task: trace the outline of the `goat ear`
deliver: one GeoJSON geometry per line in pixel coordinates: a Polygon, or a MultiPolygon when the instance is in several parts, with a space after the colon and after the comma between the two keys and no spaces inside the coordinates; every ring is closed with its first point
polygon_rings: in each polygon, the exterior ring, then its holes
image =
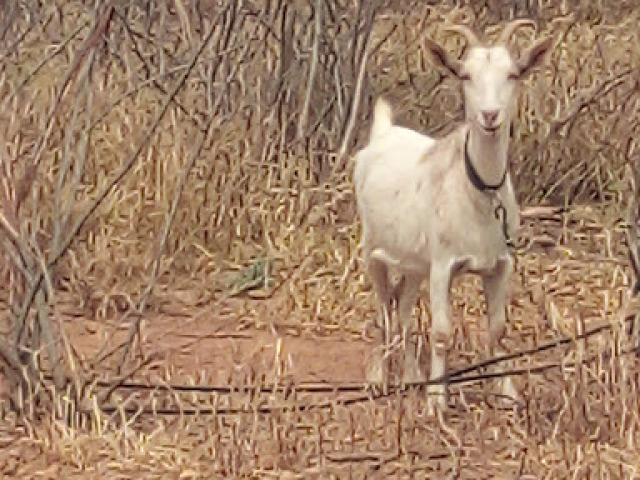
{"type": "Polygon", "coordinates": [[[555,46],[554,37],[550,36],[539,40],[538,40],[522,54],[517,62],[519,72],[518,74],[519,78],[524,78],[534,69],[546,61],[555,46]]]}
{"type": "Polygon", "coordinates": [[[441,46],[430,39],[425,38],[427,52],[432,61],[436,66],[443,67],[457,78],[460,78],[461,64],[460,59],[454,58],[444,50],[441,46]]]}

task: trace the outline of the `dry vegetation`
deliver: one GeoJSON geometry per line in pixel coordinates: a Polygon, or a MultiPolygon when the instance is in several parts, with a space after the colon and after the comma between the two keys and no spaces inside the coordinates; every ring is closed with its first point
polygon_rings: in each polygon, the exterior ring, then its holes
{"type": "MultiPolygon", "coordinates": [[[[629,291],[635,279],[629,259],[628,211],[635,212],[638,117],[639,8],[634,1],[405,2],[352,0],[108,2],[9,0],[0,13],[0,325],[1,396],[0,471],[5,477],[70,478],[430,478],[435,471],[450,478],[640,478],[640,412],[638,364],[628,332],[635,310],[629,291]],[[526,82],[514,131],[512,170],[525,212],[509,309],[508,345],[515,358],[488,363],[480,282],[470,276],[454,283],[456,329],[450,409],[436,419],[425,416],[424,390],[378,395],[361,389],[375,302],[357,255],[358,230],[350,181],[352,153],[367,140],[372,99],[383,93],[393,100],[401,123],[439,135],[463,118],[457,84],[436,72],[425,59],[421,41],[427,34],[456,49],[459,39],[442,35],[443,22],[463,21],[490,32],[511,16],[529,16],[539,21],[538,35],[553,32],[560,41],[549,66],[526,82]],[[492,375],[514,374],[524,400],[520,409],[501,409],[492,375]]],[[[429,305],[419,303],[425,319],[429,305]]]]}

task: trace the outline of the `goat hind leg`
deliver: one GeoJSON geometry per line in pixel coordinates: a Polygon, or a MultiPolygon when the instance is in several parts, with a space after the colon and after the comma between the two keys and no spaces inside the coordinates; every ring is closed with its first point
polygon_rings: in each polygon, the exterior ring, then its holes
{"type": "Polygon", "coordinates": [[[425,380],[425,376],[420,364],[420,330],[412,315],[419,294],[419,290],[422,278],[415,276],[405,275],[401,284],[394,290],[397,301],[398,315],[398,319],[402,329],[402,334],[404,358],[402,381],[404,385],[414,382],[421,382],[425,380]]]}
{"type": "Polygon", "coordinates": [[[388,361],[391,338],[392,320],[391,316],[392,314],[392,288],[389,279],[388,268],[385,263],[379,260],[374,257],[370,257],[368,265],[369,274],[380,303],[380,319],[378,323],[379,331],[379,344],[374,349],[371,355],[370,362],[365,368],[367,380],[371,383],[386,387],[388,379],[388,361]]]}

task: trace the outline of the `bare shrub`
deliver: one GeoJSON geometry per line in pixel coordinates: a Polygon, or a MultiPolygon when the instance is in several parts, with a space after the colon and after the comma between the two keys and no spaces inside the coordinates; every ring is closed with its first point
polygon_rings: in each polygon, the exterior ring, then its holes
{"type": "MultiPolygon", "coordinates": [[[[356,249],[359,234],[351,185],[351,154],[366,142],[372,98],[387,93],[403,114],[398,121],[428,134],[444,134],[463,118],[456,84],[440,75],[424,58],[423,39],[428,36],[459,53],[458,39],[443,32],[444,23],[463,22],[493,34],[512,16],[530,16],[542,27],[535,35],[562,32],[549,74],[524,87],[512,143],[523,147],[511,152],[521,204],[595,204],[574,214],[539,214],[525,229],[530,248],[518,261],[517,301],[509,306],[524,347],[559,331],[572,332],[559,319],[577,321],[568,312],[578,302],[587,321],[613,314],[630,276],[620,235],[624,224],[619,206],[628,203],[629,160],[637,154],[638,7],[631,1],[569,2],[531,1],[505,2],[287,1],[211,0],[196,2],[29,2],[7,1],[0,13],[0,356],[6,387],[0,387],[26,418],[51,418],[49,436],[66,439],[55,450],[79,470],[103,454],[87,457],[78,430],[94,436],[97,453],[108,445],[140,451],[149,439],[122,434],[136,415],[135,404],[153,405],[151,397],[122,399],[116,387],[142,369],[158,368],[142,319],[149,324],[181,305],[227,315],[230,324],[306,332],[341,332],[358,337],[373,310],[356,249]],[[97,332],[101,342],[87,351],[79,345],[97,332]],[[115,441],[100,429],[124,424],[115,441]],[[544,295],[554,298],[553,310],[544,295]]],[[[272,455],[282,468],[303,458],[298,441],[307,443],[306,469],[324,455],[327,435],[338,421],[343,435],[352,415],[351,445],[362,446],[360,432],[395,434],[386,418],[408,419],[413,432],[399,448],[406,455],[450,455],[453,469],[478,461],[477,454],[419,418],[420,402],[408,409],[326,409],[313,418],[314,441],[290,422],[296,413],[259,419],[269,432],[253,438],[251,417],[217,418],[208,431],[225,453],[207,473],[250,475],[273,466],[244,447],[255,444],[265,450],[279,433],[288,456],[272,455]],[[438,449],[425,451],[425,431],[438,449]]],[[[500,431],[525,431],[522,457],[512,456],[513,472],[532,472],[544,465],[532,452],[552,453],[564,444],[574,464],[585,457],[583,444],[552,430],[575,413],[562,395],[587,392],[586,406],[600,405],[609,414],[608,435],[613,449],[635,435],[634,418],[612,414],[633,411],[631,370],[601,353],[602,366],[609,360],[616,375],[628,374],[614,397],[606,382],[591,384],[584,368],[579,386],[564,378],[527,378],[526,392],[539,401],[530,410],[531,429],[502,416],[482,417],[485,413],[470,413],[458,433],[476,435],[501,465],[505,443],[490,443],[494,430],[477,431],[474,414],[500,431]],[[548,391],[553,381],[566,381],[563,392],[548,391]],[[537,440],[555,438],[537,450],[537,440]]],[[[465,281],[454,287],[465,291],[466,304],[455,304],[456,315],[476,315],[483,308],[475,284],[465,281]]],[[[456,349],[469,353],[466,334],[476,335],[473,325],[456,337],[456,349]]],[[[344,477],[353,458],[335,458],[335,474],[344,477]]],[[[394,460],[380,457],[389,476],[395,474],[394,460]]],[[[156,434],[158,452],[163,450],[166,431],[156,434]]],[[[569,467],[557,461],[559,476],[569,467]]],[[[523,34],[521,47],[533,39],[523,34]]]]}

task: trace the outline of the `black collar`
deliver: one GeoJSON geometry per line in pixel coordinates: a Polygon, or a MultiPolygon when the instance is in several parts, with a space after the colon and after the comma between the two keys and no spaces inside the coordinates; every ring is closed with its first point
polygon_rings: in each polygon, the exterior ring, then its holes
{"type": "Polygon", "coordinates": [[[506,168],[500,181],[496,184],[488,184],[484,182],[473,165],[468,153],[469,131],[467,131],[464,147],[464,162],[467,175],[472,185],[478,190],[483,192],[488,190],[491,191],[495,191],[501,188],[504,184],[508,171],[508,167],[506,168]]]}

